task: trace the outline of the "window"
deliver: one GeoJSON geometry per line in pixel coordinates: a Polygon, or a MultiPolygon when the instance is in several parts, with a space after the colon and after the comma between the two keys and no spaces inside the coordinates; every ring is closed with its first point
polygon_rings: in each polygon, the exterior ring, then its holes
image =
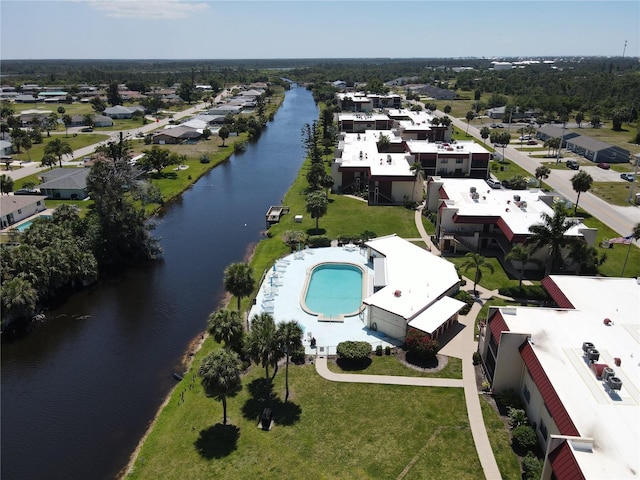
{"type": "Polygon", "coordinates": [[[463,159],[461,158],[457,158],[456,160],[456,164],[461,164],[463,163],[463,159]]]}
{"type": "Polygon", "coordinates": [[[440,159],[440,163],[442,164],[446,164],[448,163],[448,159],[444,158],[445,159],[440,159]]]}
{"type": "Polygon", "coordinates": [[[531,394],[526,384],[525,383],[523,390],[523,395],[527,404],[529,404],[530,400],[531,394]]]}
{"type": "Polygon", "coordinates": [[[543,437],[546,443],[548,435],[548,431],[546,426],[542,418],[540,418],[539,423],[539,430],[543,437]]]}
{"type": "Polygon", "coordinates": [[[21,214],[22,212],[22,210],[20,209],[18,209],[18,214],[21,214]]]}

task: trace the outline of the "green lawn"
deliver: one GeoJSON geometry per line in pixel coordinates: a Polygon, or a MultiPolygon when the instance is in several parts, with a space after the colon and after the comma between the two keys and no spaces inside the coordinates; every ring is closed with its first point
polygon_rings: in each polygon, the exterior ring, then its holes
{"type": "MultiPolygon", "coordinates": [[[[71,135],[67,136],[63,133],[55,134],[50,137],[46,137],[46,132],[44,135],[43,143],[34,145],[28,152],[23,149],[21,154],[13,154],[12,157],[18,161],[25,161],[31,159],[31,161],[40,162],[44,154],[44,148],[52,139],[59,139],[69,144],[73,151],[100,142],[109,138],[108,135],[104,135],[96,133],[77,135],[75,136],[71,135]]],[[[78,158],[74,160],[80,161],[82,159],[78,158]]]]}
{"type": "MultiPolygon", "coordinates": [[[[593,182],[592,186],[589,192],[594,194],[608,203],[613,205],[624,206],[629,206],[630,204],[628,200],[631,191],[632,183],[630,182],[593,182]]],[[[634,191],[637,193],[640,189],[640,186],[637,183],[634,191]]]]}
{"type": "Polygon", "coordinates": [[[508,431],[506,430],[505,425],[499,415],[483,396],[480,399],[481,407],[485,425],[491,446],[503,480],[521,480],[521,471],[518,459],[512,449],[508,431]]]}
{"type": "MultiPolygon", "coordinates": [[[[432,388],[336,383],[321,379],[312,365],[290,366],[290,402],[284,403],[284,370],[277,374],[270,396],[276,424],[268,433],[256,427],[263,408],[264,369],[254,367],[243,377],[243,390],[228,400],[228,427],[221,426],[222,412],[221,403],[206,396],[192,370],[178,385],[137,457],[130,479],[236,478],[267,479],[279,478],[296,479],[318,478],[381,479],[395,478],[409,466],[405,479],[423,479],[428,471],[430,478],[478,479],[482,477],[482,471],[475,449],[467,418],[463,388],[432,388]]],[[[214,345],[208,338],[206,345],[196,357],[195,365],[214,345]]]]}
{"type": "MultiPolygon", "coordinates": [[[[482,287],[492,290],[508,286],[518,286],[518,279],[510,279],[508,275],[496,257],[487,257],[488,263],[492,265],[495,271],[492,273],[486,268],[482,270],[482,277],[479,283],[482,287]]],[[[464,255],[459,256],[446,256],[445,258],[459,267],[467,260],[464,255]]],[[[460,269],[460,273],[473,281],[475,274],[475,269],[471,269],[467,271],[460,269]]],[[[474,286],[472,282],[467,284],[466,288],[470,289],[474,286]]]]}
{"type": "Polygon", "coordinates": [[[361,374],[368,375],[386,375],[416,377],[453,378],[462,379],[462,360],[454,357],[449,357],[446,366],[440,371],[431,373],[418,370],[408,367],[403,364],[394,355],[384,356],[371,355],[371,364],[362,369],[343,369],[340,364],[333,360],[328,360],[328,367],[332,372],[339,373],[361,374]]]}

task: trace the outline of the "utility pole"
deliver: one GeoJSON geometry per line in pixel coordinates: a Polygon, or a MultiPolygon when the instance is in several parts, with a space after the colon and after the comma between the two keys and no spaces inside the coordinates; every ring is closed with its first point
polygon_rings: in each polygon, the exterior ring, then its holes
{"type": "Polygon", "coordinates": [[[556,160],[556,164],[558,164],[560,162],[561,152],[564,136],[565,134],[566,122],[563,122],[563,126],[562,135],[560,139],[560,143],[558,148],[556,160]]]}
{"type": "Polygon", "coordinates": [[[626,50],[627,42],[627,40],[625,40],[622,56],[622,58],[624,58],[626,50]]]}
{"type": "Polygon", "coordinates": [[[631,158],[635,158],[634,180],[631,185],[630,192],[628,199],[628,203],[634,203],[634,199],[635,187],[636,183],[638,180],[638,172],[640,164],[640,154],[636,154],[631,158]]]}

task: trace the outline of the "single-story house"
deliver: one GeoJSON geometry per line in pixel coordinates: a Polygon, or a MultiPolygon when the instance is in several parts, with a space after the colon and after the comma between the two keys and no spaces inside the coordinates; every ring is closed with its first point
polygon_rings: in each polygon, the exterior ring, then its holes
{"type": "Polygon", "coordinates": [[[45,204],[45,196],[39,195],[0,195],[0,224],[3,229],[46,209],[45,204]]]}
{"type": "Polygon", "coordinates": [[[110,127],[114,125],[113,119],[112,118],[105,115],[99,114],[94,114],[93,117],[94,126],[97,127],[110,127]]]}
{"type": "Polygon", "coordinates": [[[166,128],[153,136],[153,144],[178,144],[188,140],[198,140],[202,137],[201,133],[194,129],[181,126],[170,128],[166,128]]]}
{"type": "Polygon", "coordinates": [[[403,342],[411,327],[421,331],[436,339],[453,324],[457,321],[457,314],[465,304],[449,296],[458,292],[460,279],[453,264],[395,235],[383,236],[366,242],[367,253],[374,270],[373,294],[362,301],[367,307],[365,311],[365,323],[367,327],[403,342]]]}
{"type": "Polygon", "coordinates": [[[140,106],[127,107],[120,105],[115,106],[106,108],[103,112],[104,115],[108,116],[113,119],[128,119],[132,118],[133,114],[139,111],[144,113],[144,108],[140,106]]]}
{"type": "Polygon", "coordinates": [[[439,100],[453,100],[455,97],[455,92],[447,89],[441,88],[427,84],[422,85],[416,85],[406,86],[407,90],[439,100]]]}
{"type": "Polygon", "coordinates": [[[207,113],[209,115],[222,115],[233,114],[233,115],[241,113],[244,107],[237,105],[233,105],[223,104],[214,107],[210,109],[207,113]]]}
{"type": "Polygon", "coordinates": [[[11,155],[14,151],[12,142],[4,140],[0,140],[0,156],[4,157],[5,156],[11,155]]]}
{"type": "Polygon", "coordinates": [[[584,135],[580,135],[566,140],[566,149],[578,154],[595,163],[628,163],[631,159],[629,150],[600,141],[584,135]]]}
{"type": "Polygon", "coordinates": [[[545,124],[537,130],[536,134],[536,138],[541,141],[545,141],[552,138],[563,138],[563,140],[561,148],[565,148],[568,140],[575,138],[580,135],[556,125],[549,124],[545,124]],[[563,134],[563,129],[564,131],[564,137],[563,134]]]}
{"type": "Polygon", "coordinates": [[[18,95],[13,98],[15,102],[20,103],[35,103],[44,102],[44,98],[42,97],[34,97],[33,95],[29,94],[22,94],[18,95]]]}
{"type": "Polygon", "coordinates": [[[53,199],[82,200],[88,196],[86,179],[90,171],[88,168],[58,168],[46,172],[42,172],[39,176],[43,182],[37,187],[40,191],[42,195],[46,195],[47,198],[53,199]]]}

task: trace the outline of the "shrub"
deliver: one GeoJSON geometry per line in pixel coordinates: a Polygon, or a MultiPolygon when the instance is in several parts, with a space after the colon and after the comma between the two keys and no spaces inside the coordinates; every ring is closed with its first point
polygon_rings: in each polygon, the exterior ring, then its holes
{"type": "Polygon", "coordinates": [[[290,353],[290,360],[295,364],[300,365],[305,363],[305,350],[304,346],[301,345],[290,353]]]}
{"type": "Polygon", "coordinates": [[[541,478],[543,465],[543,461],[537,458],[532,452],[528,452],[526,456],[522,460],[522,466],[525,480],[536,480],[541,478]]]}
{"type": "Polygon", "coordinates": [[[288,230],[283,233],[282,237],[282,241],[289,246],[292,251],[296,248],[298,244],[302,245],[306,245],[308,236],[304,231],[298,230],[288,230]]]}
{"type": "Polygon", "coordinates": [[[502,287],[498,289],[500,294],[514,298],[518,298],[532,300],[551,300],[545,289],[539,285],[522,285],[521,287],[516,286],[502,287]]]}
{"type": "Polygon", "coordinates": [[[376,348],[376,356],[382,356],[383,350],[381,345],[377,345],[376,348]]]}
{"type": "Polygon", "coordinates": [[[387,345],[386,347],[385,345],[385,355],[389,356],[391,353],[391,347],[387,345]]]}
{"type": "Polygon", "coordinates": [[[474,303],[474,298],[468,292],[461,290],[454,297],[454,298],[463,302],[466,304],[459,312],[461,315],[465,315],[469,313],[474,303]]]}
{"type": "Polygon", "coordinates": [[[211,163],[210,162],[210,158],[208,154],[203,154],[200,158],[200,163],[205,164],[211,163]]]}
{"type": "Polygon", "coordinates": [[[338,243],[341,244],[355,243],[359,242],[360,238],[359,236],[355,235],[339,235],[337,239],[338,243]]]}
{"type": "Polygon", "coordinates": [[[474,352],[472,357],[473,359],[473,364],[476,365],[480,364],[481,362],[481,354],[477,351],[475,352],[474,352]]]}
{"type": "Polygon", "coordinates": [[[523,409],[517,409],[512,407],[508,407],[508,419],[510,428],[514,429],[520,426],[528,424],[528,419],[526,413],[523,409]]]}
{"type": "Polygon", "coordinates": [[[408,333],[405,340],[405,344],[407,349],[411,355],[418,359],[426,360],[434,358],[440,348],[439,343],[428,335],[416,329],[412,329],[408,333]]]}
{"type": "Polygon", "coordinates": [[[309,245],[314,248],[321,247],[329,247],[331,244],[331,240],[329,237],[325,236],[311,236],[308,240],[309,245]]]}
{"type": "Polygon", "coordinates": [[[372,347],[370,343],[363,341],[345,341],[339,343],[337,347],[337,353],[340,359],[343,359],[349,361],[361,361],[369,357],[372,350],[372,347]]]}
{"type": "Polygon", "coordinates": [[[521,425],[512,430],[512,439],[515,445],[525,450],[529,450],[536,447],[537,443],[537,438],[535,432],[532,427],[525,425],[521,425]]]}
{"type": "Polygon", "coordinates": [[[244,152],[246,149],[246,142],[244,141],[240,141],[235,143],[234,142],[233,149],[235,153],[237,153],[244,152]]]}
{"type": "Polygon", "coordinates": [[[510,407],[518,409],[524,409],[524,405],[517,392],[513,389],[509,389],[495,395],[496,399],[500,403],[503,408],[507,409],[510,407]]]}

